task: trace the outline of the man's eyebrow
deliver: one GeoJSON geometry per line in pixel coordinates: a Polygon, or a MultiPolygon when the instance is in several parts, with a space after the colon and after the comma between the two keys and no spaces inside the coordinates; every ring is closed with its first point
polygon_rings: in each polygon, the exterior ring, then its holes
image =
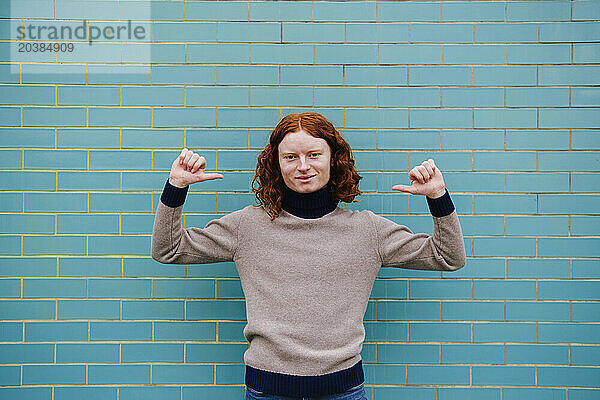
{"type": "MultiPolygon", "coordinates": [[[[315,149],[307,151],[307,153],[317,152],[321,152],[323,150],[321,149],[315,149]]],[[[297,154],[294,152],[287,152],[285,151],[280,154],[297,154]]]]}

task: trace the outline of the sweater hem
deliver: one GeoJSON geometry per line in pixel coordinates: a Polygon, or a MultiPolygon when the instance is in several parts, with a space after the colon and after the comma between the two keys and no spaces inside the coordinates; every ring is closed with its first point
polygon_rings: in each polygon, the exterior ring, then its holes
{"type": "Polygon", "coordinates": [[[340,371],[323,375],[311,376],[290,375],[263,370],[246,365],[245,384],[251,389],[272,395],[296,397],[307,397],[322,396],[342,393],[350,388],[357,386],[364,382],[364,373],[362,367],[362,360],[360,360],[351,367],[340,371]]]}

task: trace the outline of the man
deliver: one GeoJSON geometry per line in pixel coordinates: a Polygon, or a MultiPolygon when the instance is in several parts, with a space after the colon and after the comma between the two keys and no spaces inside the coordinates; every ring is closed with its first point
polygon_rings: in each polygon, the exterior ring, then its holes
{"type": "Polygon", "coordinates": [[[339,201],[350,203],[361,193],[358,189],[359,176],[355,169],[350,147],[331,123],[317,112],[292,113],[282,119],[272,133],[268,144],[259,156],[254,181],[260,185],[253,190],[260,205],[251,205],[209,222],[205,228],[181,228],[181,214],[188,186],[192,183],[224,178],[220,173],[205,173],[206,159],[184,148],[174,163],[157,209],[153,232],[152,255],[158,262],[184,264],[235,261],[246,300],[248,322],[243,333],[251,345],[245,353],[247,399],[268,395],[270,399],[288,397],[330,396],[323,399],[366,399],[360,352],[365,335],[363,320],[374,280],[381,266],[417,269],[454,271],[465,265],[465,252],[461,227],[441,173],[431,158],[409,172],[411,186],[395,185],[391,189],[425,196],[433,216],[434,234],[413,233],[407,228],[367,210],[351,211],[337,207],[339,201]]]}

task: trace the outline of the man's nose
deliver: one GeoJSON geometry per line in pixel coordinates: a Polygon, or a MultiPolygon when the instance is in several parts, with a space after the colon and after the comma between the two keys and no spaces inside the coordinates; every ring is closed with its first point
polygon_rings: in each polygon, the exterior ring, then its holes
{"type": "Polygon", "coordinates": [[[304,170],[310,168],[310,166],[307,161],[305,157],[301,156],[300,159],[300,163],[298,167],[300,169],[304,170]]]}

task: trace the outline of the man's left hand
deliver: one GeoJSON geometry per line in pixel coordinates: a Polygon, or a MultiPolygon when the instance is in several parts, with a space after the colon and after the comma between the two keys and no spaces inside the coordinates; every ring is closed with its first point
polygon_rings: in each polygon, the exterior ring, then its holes
{"type": "Polygon", "coordinates": [[[432,199],[440,197],[444,195],[446,190],[441,171],[436,167],[433,159],[429,159],[420,165],[415,167],[409,172],[410,186],[404,185],[396,185],[392,187],[392,189],[417,195],[424,195],[432,199]]]}

